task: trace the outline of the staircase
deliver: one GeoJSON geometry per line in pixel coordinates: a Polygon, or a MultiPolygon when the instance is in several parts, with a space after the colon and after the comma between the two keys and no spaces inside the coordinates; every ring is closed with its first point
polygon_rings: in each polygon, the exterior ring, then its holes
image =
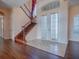
{"type": "Polygon", "coordinates": [[[36,0],[32,0],[32,8],[31,8],[31,11],[28,9],[28,7],[26,6],[26,4],[24,4],[23,6],[20,6],[21,9],[23,10],[23,11],[26,14],[26,16],[28,16],[28,17],[31,20],[31,23],[27,26],[27,23],[24,26],[22,26],[22,31],[19,34],[16,35],[16,37],[15,37],[15,42],[17,42],[17,43],[25,44],[26,43],[25,37],[31,30],[37,24],[32,22],[33,19],[36,17],[33,17],[34,9],[35,8],[36,0]],[[26,8],[26,10],[23,7],[25,7],[26,8]],[[29,12],[27,13],[27,11],[29,12]],[[28,14],[29,13],[29,14],[28,14]]]}

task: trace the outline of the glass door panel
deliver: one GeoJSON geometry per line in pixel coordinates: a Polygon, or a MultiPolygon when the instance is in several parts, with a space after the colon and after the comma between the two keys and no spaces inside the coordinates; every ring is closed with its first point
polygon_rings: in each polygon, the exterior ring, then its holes
{"type": "Polygon", "coordinates": [[[41,36],[43,40],[47,40],[47,36],[48,38],[47,33],[47,16],[42,16],[40,19],[40,24],[39,22],[40,28],[41,36]]]}
{"type": "Polygon", "coordinates": [[[73,28],[72,37],[76,39],[79,38],[79,15],[75,16],[74,19],[73,28]]]}
{"type": "Polygon", "coordinates": [[[55,39],[56,40],[58,36],[58,14],[56,13],[54,14],[47,15],[45,16],[41,16],[38,22],[41,35],[41,38],[44,40],[51,40],[55,39]]]}
{"type": "Polygon", "coordinates": [[[57,39],[58,35],[58,14],[56,13],[57,14],[52,14],[51,17],[51,39],[57,39]]]}

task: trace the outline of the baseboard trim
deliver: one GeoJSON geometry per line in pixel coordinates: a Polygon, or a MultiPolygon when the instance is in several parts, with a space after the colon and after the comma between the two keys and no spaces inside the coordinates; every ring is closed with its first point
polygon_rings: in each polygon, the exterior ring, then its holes
{"type": "Polygon", "coordinates": [[[17,43],[26,45],[26,42],[22,40],[18,39],[14,41],[17,43]]]}
{"type": "Polygon", "coordinates": [[[79,38],[78,40],[70,39],[68,40],[70,41],[74,41],[79,42],[79,38]]]}
{"type": "Polygon", "coordinates": [[[9,40],[8,39],[12,40],[12,38],[7,38],[3,37],[3,39],[9,40]]]}

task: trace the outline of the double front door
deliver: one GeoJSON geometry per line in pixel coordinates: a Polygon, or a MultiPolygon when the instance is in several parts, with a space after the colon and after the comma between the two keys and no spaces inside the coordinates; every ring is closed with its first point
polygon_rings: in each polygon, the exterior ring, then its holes
{"type": "Polygon", "coordinates": [[[45,40],[56,40],[58,37],[58,14],[56,13],[48,15],[45,16],[42,16],[40,17],[38,22],[41,35],[41,38],[45,40]]]}

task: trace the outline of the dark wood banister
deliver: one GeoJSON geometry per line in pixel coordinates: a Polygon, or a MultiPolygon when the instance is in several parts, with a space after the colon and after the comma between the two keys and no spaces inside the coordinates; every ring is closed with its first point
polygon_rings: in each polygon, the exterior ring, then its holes
{"type": "Polygon", "coordinates": [[[31,23],[29,22],[27,23],[26,24],[21,27],[24,28],[29,24],[31,23]]]}
{"type": "MultiPolygon", "coordinates": [[[[23,8],[22,6],[20,7],[29,18],[32,22],[33,17],[34,7],[35,9],[36,0],[32,0],[32,10],[30,11],[25,3],[24,6],[28,11],[30,15],[30,17],[23,8]]],[[[28,24],[23,25],[25,26],[21,26],[24,28],[26,28],[24,27],[28,24]]]]}
{"type": "Polygon", "coordinates": [[[31,18],[26,12],[23,8],[22,6],[20,7],[23,11],[29,18],[30,20],[31,18]]]}
{"type": "MultiPolygon", "coordinates": [[[[28,24],[27,22],[26,24],[22,26],[23,38],[22,37],[23,41],[27,41],[25,39],[25,30],[24,30],[28,24]]],[[[19,7],[23,10],[23,11],[28,17],[30,19],[32,18],[30,16],[32,15],[29,16],[26,12],[22,6],[19,7]]]]}
{"type": "Polygon", "coordinates": [[[33,5],[32,6],[32,10],[30,11],[24,3],[24,7],[29,11],[30,15],[28,15],[24,8],[22,6],[20,7],[23,11],[28,17],[31,21],[31,23],[26,29],[26,26],[30,23],[26,23],[23,27],[22,25],[22,31],[17,35],[20,35],[15,37],[16,40],[14,41],[25,44],[26,41],[25,38],[26,33],[30,31],[25,31],[28,30],[32,29],[33,28],[29,26],[33,26],[32,20],[34,17],[33,18],[33,13],[35,6],[35,1],[37,0],[32,0],[33,5]],[[22,40],[17,41],[18,38],[19,40],[19,36],[21,40],[22,38],[22,40]],[[34,1],[34,2],[33,3],[33,1],[34,1]],[[22,43],[22,41],[23,41],[23,42],[22,43]]]}
{"type": "Polygon", "coordinates": [[[31,14],[31,12],[28,8],[26,4],[24,4],[25,8],[27,9],[30,14],[31,14]]]}

